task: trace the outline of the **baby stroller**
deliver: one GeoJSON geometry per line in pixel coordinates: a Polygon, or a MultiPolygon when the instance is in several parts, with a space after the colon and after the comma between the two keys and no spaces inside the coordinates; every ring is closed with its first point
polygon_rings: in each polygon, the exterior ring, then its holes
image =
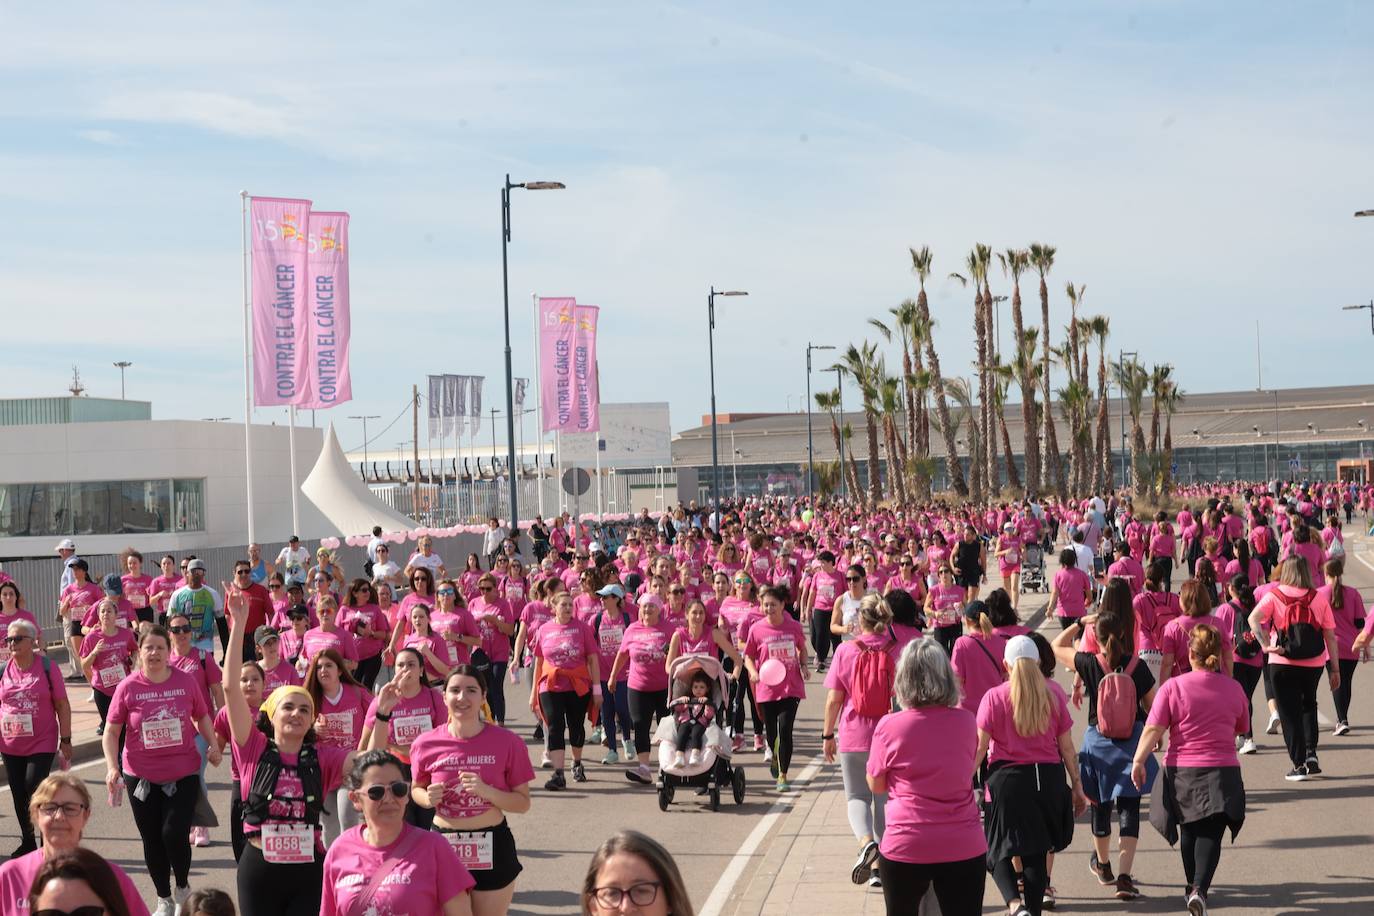
{"type": "Polygon", "coordinates": [[[680,767],[675,764],[677,724],[673,715],[662,717],[652,740],[658,746],[659,775],[657,782],[659,808],[665,811],[672,802],[677,788],[707,789],[711,811],[719,810],[722,790],[730,790],[737,805],[743,804],[746,780],[743,767],[731,765],[731,742],[721,725],[725,718],[729,682],[717,657],[706,655],[684,655],[674,662],[668,701],[691,695],[692,677],[697,670],[703,671],[711,680],[709,701],[716,713],[705,732],[700,760],[694,764],[688,763],[680,767]]]}
{"type": "Polygon", "coordinates": [[[1025,544],[1020,579],[1020,589],[1021,593],[1030,592],[1042,592],[1046,590],[1046,583],[1044,549],[1040,543],[1025,544]]]}

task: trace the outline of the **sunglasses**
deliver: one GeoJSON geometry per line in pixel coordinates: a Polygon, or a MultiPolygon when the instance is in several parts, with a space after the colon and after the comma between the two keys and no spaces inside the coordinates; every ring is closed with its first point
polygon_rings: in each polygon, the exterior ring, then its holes
{"type": "Polygon", "coordinates": [[[6,645],[13,645],[23,641],[24,640],[30,637],[22,635],[16,636],[7,636],[3,638],[6,645]]]}
{"type": "Polygon", "coordinates": [[[446,596],[452,596],[456,594],[455,590],[451,588],[445,588],[439,589],[436,593],[437,595],[446,596]]]}
{"type": "Polygon", "coordinates": [[[395,781],[388,785],[378,784],[370,785],[363,790],[368,798],[374,801],[380,801],[385,797],[388,788],[393,796],[398,799],[408,797],[410,790],[410,785],[403,781],[395,781]]]}
{"type": "Polygon", "coordinates": [[[479,591],[484,592],[490,592],[494,589],[490,586],[483,586],[479,587],[479,591]]]}
{"type": "Polygon", "coordinates": [[[187,634],[193,631],[189,625],[184,625],[182,626],[175,626],[169,627],[169,632],[176,634],[187,634]]]}
{"type": "Polygon", "coordinates": [[[251,569],[240,569],[235,571],[235,576],[251,575],[251,569]]]}
{"type": "Polygon", "coordinates": [[[846,582],[858,582],[862,581],[862,577],[854,576],[846,576],[846,582]]]}
{"type": "MultiPolygon", "coordinates": [[[[308,619],[308,615],[304,614],[288,614],[288,619],[292,621],[304,621],[308,619]]],[[[173,632],[177,632],[174,629],[173,632]]]]}
{"type": "Polygon", "coordinates": [[[671,594],[685,594],[685,589],[680,587],[676,587],[669,590],[671,594]]]}
{"type": "Polygon", "coordinates": [[[97,905],[92,906],[82,906],[69,911],[49,908],[35,911],[32,916],[104,916],[107,911],[103,906],[97,905]]]}

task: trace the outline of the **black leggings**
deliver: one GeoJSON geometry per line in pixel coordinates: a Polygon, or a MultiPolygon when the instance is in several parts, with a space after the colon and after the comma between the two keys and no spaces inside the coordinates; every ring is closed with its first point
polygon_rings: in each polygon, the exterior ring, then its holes
{"type": "Polygon", "coordinates": [[[236,878],[239,912],[256,916],[318,916],[321,906],[323,871],[322,856],[317,853],[314,862],[297,864],[274,864],[266,861],[261,850],[248,843],[239,859],[236,878]]]}
{"type": "Polygon", "coordinates": [[[1179,825],[1181,855],[1188,885],[1206,897],[1220,860],[1223,836],[1227,828],[1227,820],[1225,814],[1214,814],[1200,821],[1179,825]]]}
{"type": "Polygon", "coordinates": [[[946,651],[952,657],[954,644],[962,633],[962,624],[951,625],[934,627],[929,633],[946,651]]]}
{"type": "Polygon", "coordinates": [[[575,691],[541,692],[539,696],[540,707],[547,725],[547,748],[550,752],[565,750],[565,730],[567,735],[567,741],[574,750],[580,751],[585,743],[585,719],[591,694],[578,695],[575,691]]]}
{"type": "Polygon", "coordinates": [[[1233,668],[1233,675],[1235,680],[1240,683],[1245,692],[1249,706],[1249,725],[1244,734],[1247,739],[1253,737],[1253,694],[1263,675],[1264,666],[1255,666],[1244,664],[1237,660],[1233,668]]]}
{"type": "Polygon", "coordinates": [[[1141,798],[1124,796],[1112,801],[1091,805],[1091,832],[1094,837],[1110,837],[1113,808],[1117,809],[1119,824],[1119,837],[1140,837],[1140,816],[1141,798]]]}
{"type": "Polygon", "coordinates": [[[788,697],[782,699],[760,703],[759,707],[763,715],[768,744],[774,751],[779,773],[784,774],[788,772],[793,752],[793,731],[800,700],[796,697],[788,697]]]}
{"type": "Polygon", "coordinates": [[[1172,556],[1158,557],[1157,560],[1161,565],[1164,573],[1163,580],[1163,591],[1168,592],[1172,591],[1172,575],[1174,567],[1174,560],[1172,556]]]}
{"type": "Polygon", "coordinates": [[[1323,667],[1302,667],[1291,665],[1272,665],[1275,698],[1282,726],[1283,737],[1291,760],[1295,768],[1304,765],[1307,759],[1316,755],[1318,739],[1317,704],[1317,689],[1324,671],[1323,667]]]}
{"type": "Polygon", "coordinates": [[[100,717],[100,722],[103,729],[107,720],[108,711],[112,703],[113,695],[105,693],[99,690],[94,690],[95,703],[100,717]]]}
{"type": "Polygon", "coordinates": [[[230,810],[231,848],[236,862],[240,861],[246,842],[243,830],[243,821],[244,805],[241,796],[241,784],[238,779],[233,779],[231,787],[230,810]]]}
{"type": "MultiPolygon", "coordinates": [[[[746,702],[751,715],[754,735],[760,735],[763,731],[763,721],[756,703],[747,668],[741,668],[738,679],[730,681],[729,689],[730,693],[727,724],[732,728],[732,735],[738,737],[743,734],[746,702]]],[[[725,663],[732,671],[734,666],[732,660],[727,659],[725,663]]]]}
{"type": "Polygon", "coordinates": [[[685,754],[692,749],[699,750],[703,749],[705,728],[701,723],[694,721],[687,722],[678,724],[676,734],[676,746],[678,751],[685,754]]]}
{"type": "Polygon", "coordinates": [[[54,752],[23,756],[2,754],[8,782],[11,789],[16,816],[24,845],[36,847],[36,839],[29,811],[33,791],[50,774],[55,756],[54,752]]]}
{"type": "Polygon", "coordinates": [[[1339,688],[1333,692],[1333,696],[1338,722],[1348,724],[1348,717],[1353,679],[1357,664],[1357,659],[1342,659],[1338,661],[1341,682],[1339,688]]]}
{"type": "Polygon", "coordinates": [[[151,786],[147,799],[141,801],[133,794],[139,783],[138,777],[125,773],[126,793],[142,843],[145,862],[159,898],[169,898],[172,893],[171,878],[175,876],[177,887],[187,887],[192,856],[189,835],[191,823],[201,788],[199,773],[192,773],[175,782],[175,793],[169,797],[157,786],[151,786]]]}
{"type": "Polygon", "coordinates": [[[1010,858],[999,861],[992,870],[993,879],[1005,902],[1009,902],[1019,897],[1033,916],[1041,916],[1045,888],[1048,886],[1047,853],[1043,851],[1038,853],[1021,855],[1022,871],[1019,876],[1023,881],[1024,890],[1018,890],[1018,875],[1010,858]]]}
{"type": "Polygon", "coordinates": [[[981,916],[986,877],[984,856],[980,855],[964,861],[920,864],[892,861],[879,856],[878,873],[881,880],[887,916],[906,916],[916,912],[932,883],[942,916],[981,916]]]}
{"type": "Polygon", "coordinates": [[[813,609],[811,617],[811,644],[817,658],[818,665],[825,665],[832,649],[840,640],[831,633],[830,626],[834,611],[828,610],[813,609]]]}
{"type": "MultiPolygon", "coordinates": [[[[360,660],[354,673],[355,678],[369,693],[373,692],[374,684],[381,669],[382,657],[380,653],[370,658],[360,660]]],[[[252,656],[244,656],[249,659],[252,656]]]]}
{"type": "Polygon", "coordinates": [[[492,662],[487,679],[487,700],[493,716],[497,724],[503,726],[506,718],[506,700],[504,692],[504,682],[508,667],[508,662],[492,662]]]}
{"type": "Polygon", "coordinates": [[[633,728],[633,734],[636,753],[650,751],[650,731],[655,717],[661,718],[667,715],[667,689],[652,691],[640,691],[633,688],[628,688],[628,705],[629,715],[633,728]]]}

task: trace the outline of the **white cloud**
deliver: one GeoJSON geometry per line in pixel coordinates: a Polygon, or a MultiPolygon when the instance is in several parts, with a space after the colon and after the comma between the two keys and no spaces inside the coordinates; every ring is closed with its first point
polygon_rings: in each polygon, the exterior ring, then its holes
{"type": "Polygon", "coordinates": [[[122,146],[127,145],[127,140],[116,132],[104,129],[85,129],[78,131],[78,136],[92,143],[105,146],[122,146]]]}

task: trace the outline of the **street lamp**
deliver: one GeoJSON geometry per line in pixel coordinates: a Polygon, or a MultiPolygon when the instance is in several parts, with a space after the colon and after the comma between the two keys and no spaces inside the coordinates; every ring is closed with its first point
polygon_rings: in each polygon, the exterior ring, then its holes
{"type": "Polygon", "coordinates": [[[508,269],[507,248],[511,237],[510,190],[521,187],[527,190],[554,190],[566,188],[563,183],[555,181],[539,181],[512,183],[508,173],[501,191],[502,225],[503,307],[505,347],[504,352],[508,447],[508,461],[512,471],[509,475],[509,522],[511,535],[518,545],[519,531],[518,526],[517,477],[513,471],[516,462],[514,425],[515,419],[508,283],[508,269]]]}
{"type": "Polygon", "coordinates": [[[806,352],[806,409],[807,431],[807,487],[808,499],[814,504],[814,479],[813,446],[811,404],[812,398],[810,385],[812,366],[812,359],[811,355],[813,350],[834,350],[835,346],[827,345],[815,345],[808,342],[806,352]]]}
{"type": "Polygon", "coordinates": [[[839,462],[841,499],[846,499],[848,495],[845,474],[844,445],[843,430],[844,426],[843,415],[843,404],[842,387],[844,368],[838,365],[830,367],[837,375],[838,414],[838,423],[840,431],[840,464],[839,462]]]}
{"type": "Polygon", "coordinates": [[[713,511],[719,513],[718,491],[719,479],[717,417],[714,377],[713,335],[714,327],[714,299],[718,296],[747,296],[749,292],[740,290],[716,291],[711,285],[708,295],[708,356],[710,380],[710,398],[712,449],[711,501],[713,511]]]}
{"type": "Polygon", "coordinates": [[[117,361],[112,364],[120,370],[121,382],[121,399],[125,399],[125,370],[134,364],[130,361],[117,361]]]}
{"type": "Polygon", "coordinates": [[[1356,211],[1354,214],[1355,217],[1374,217],[1374,209],[1368,209],[1364,210],[1356,211]]]}
{"type": "Polygon", "coordinates": [[[367,421],[371,419],[378,419],[381,415],[349,415],[349,419],[361,420],[363,425],[364,439],[363,447],[364,453],[364,465],[368,464],[368,448],[367,421]]]}

